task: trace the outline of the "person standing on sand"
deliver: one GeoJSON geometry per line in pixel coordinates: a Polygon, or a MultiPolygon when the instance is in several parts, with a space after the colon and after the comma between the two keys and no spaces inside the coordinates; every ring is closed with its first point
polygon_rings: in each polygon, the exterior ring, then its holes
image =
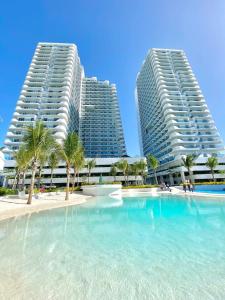
{"type": "Polygon", "coordinates": [[[183,182],[183,190],[186,194],[187,187],[186,182],[183,182]]]}

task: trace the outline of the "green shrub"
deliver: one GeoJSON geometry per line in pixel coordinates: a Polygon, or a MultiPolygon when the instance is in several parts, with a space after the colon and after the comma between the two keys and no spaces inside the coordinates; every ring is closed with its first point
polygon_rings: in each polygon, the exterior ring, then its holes
{"type": "MultiPolygon", "coordinates": [[[[40,189],[35,188],[34,190],[34,194],[39,193],[43,192],[42,193],[58,192],[66,192],[66,188],[64,187],[47,187],[49,188],[44,188],[44,189],[42,192],[40,187],[40,189]]],[[[72,190],[76,191],[80,191],[81,189],[81,187],[80,186],[76,186],[76,188],[75,186],[73,190],[71,186],[69,190],[71,192],[72,190]]]]}
{"type": "Polygon", "coordinates": [[[159,186],[155,184],[153,185],[136,185],[124,186],[123,189],[136,189],[151,188],[155,188],[159,186]]]}
{"type": "Polygon", "coordinates": [[[75,186],[77,187],[74,187],[73,191],[81,191],[81,187],[79,186],[75,186]]]}
{"type": "Polygon", "coordinates": [[[84,185],[102,185],[117,184],[121,184],[121,182],[111,182],[107,181],[109,182],[97,183],[84,183],[80,184],[83,186],[84,185]]]}
{"type": "Polygon", "coordinates": [[[16,195],[17,193],[17,191],[15,190],[9,189],[4,187],[0,187],[0,196],[11,195],[16,195]]]}
{"type": "MultiPolygon", "coordinates": [[[[80,191],[81,189],[81,187],[79,186],[75,186],[74,189],[71,187],[69,189],[70,193],[72,191],[80,191]]],[[[57,191],[66,192],[66,187],[62,187],[64,188],[58,188],[57,191]]]]}
{"type": "Polygon", "coordinates": [[[121,184],[121,182],[115,182],[117,181],[113,182],[105,182],[101,183],[104,185],[107,184],[105,185],[110,184],[121,184]]]}
{"type": "Polygon", "coordinates": [[[36,188],[34,188],[33,191],[34,194],[38,194],[40,191],[40,189],[36,188]]]}
{"type": "Polygon", "coordinates": [[[46,188],[45,191],[46,192],[56,192],[60,189],[59,188],[53,187],[48,187],[50,188],[46,188]]]}
{"type": "MultiPolygon", "coordinates": [[[[207,182],[194,182],[193,185],[225,185],[225,182],[214,182],[209,181],[207,182]]],[[[181,186],[184,184],[182,183],[179,185],[181,186]]]]}

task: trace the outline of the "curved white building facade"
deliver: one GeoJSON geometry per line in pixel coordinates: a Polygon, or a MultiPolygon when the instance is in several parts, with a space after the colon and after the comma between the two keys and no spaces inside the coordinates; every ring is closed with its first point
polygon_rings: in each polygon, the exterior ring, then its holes
{"type": "MultiPolygon", "coordinates": [[[[136,86],[136,100],[138,109],[141,145],[143,154],[146,156],[150,153],[157,157],[161,164],[159,175],[163,176],[169,173],[180,171],[184,172],[184,169],[175,168],[181,164],[181,157],[190,154],[197,154],[202,164],[210,155],[219,155],[224,148],[224,146],[196,79],[186,56],[183,50],[165,49],[151,49],[148,54],[137,77],[136,86]]],[[[198,179],[198,170],[196,170],[196,179],[198,179]]]]}
{"type": "Polygon", "coordinates": [[[51,129],[59,143],[65,138],[69,124],[71,124],[72,129],[78,132],[79,124],[79,107],[82,69],[78,55],[76,46],[74,44],[48,43],[39,43],[36,49],[17,103],[16,107],[5,141],[6,146],[4,150],[5,156],[7,160],[12,159],[12,153],[18,149],[23,137],[25,128],[37,120],[42,120],[46,126],[51,129]],[[72,122],[68,122],[72,119],[72,122]]]}

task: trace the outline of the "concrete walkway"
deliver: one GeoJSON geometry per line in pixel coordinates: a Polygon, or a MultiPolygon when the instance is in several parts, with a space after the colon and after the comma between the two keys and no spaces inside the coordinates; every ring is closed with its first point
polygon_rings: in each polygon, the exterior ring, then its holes
{"type": "Polygon", "coordinates": [[[39,194],[38,198],[33,198],[31,205],[26,205],[27,199],[21,199],[16,196],[10,196],[0,197],[0,221],[8,218],[15,217],[23,215],[50,209],[63,207],[85,203],[90,196],[87,196],[80,193],[76,193],[70,194],[70,200],[65,201],[65,192],[57,193],[53,192],[51,193],[47,193],[39,194]]]}

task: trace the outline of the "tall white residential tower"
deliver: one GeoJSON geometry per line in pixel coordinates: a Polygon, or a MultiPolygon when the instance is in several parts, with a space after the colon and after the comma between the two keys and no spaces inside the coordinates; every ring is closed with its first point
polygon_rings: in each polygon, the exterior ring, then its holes
{"type": "MultiPolygon", "coordinates": [[[[148,54],[137,77],[136,88],[136,99],[138,111],[139,127],[141,148],[144,155],[152,154],[158,158],[161,166],[158,173],[162,180],[169,176],[172,182],[171,175],[181,171],[181,179],[184,180],[184,175],[185,169],[181,167],[181,157],[190,154],[197,155],[196,165],[193,169],[194,179],[199,180],[209,179],[209,171],[203,166],[207,158],[212,155],[218,156],[224,148],[224,146],[201,91],[184,51],[171,49],[151,49],[148,54]]],[[[216,177],[220,178],[219,173],[216,177]]]]}
{"type": "Polygon", "coordinates": [[[109,81],[98,81],[96,77],[84,78],[82,82],[81,114],[80,117],[80,135],[85,151],[85,157],[121,157],[126,155],[126,150],[119,107],[118,103],[116,87],[115,84],[110,84],[109,81]]]}
{"type": "Polygon", "coordinates": [[[69,127],[78,132],[79,124],[79,107],[81,87],[81,81],[82,69],[78,55],[76,46],[73,44],[49,43],[39,43],[36,49],[22,88],[16,107],[5,141],[6,147],[4,151],[7,160],[12,158],[12,152],[18,149],[23,137],[24,131],[27,125],[31,124],[37,120],[42,120],[46,126],[52,130],[58,142],[61,142],[65,137],[69,127]]]}

